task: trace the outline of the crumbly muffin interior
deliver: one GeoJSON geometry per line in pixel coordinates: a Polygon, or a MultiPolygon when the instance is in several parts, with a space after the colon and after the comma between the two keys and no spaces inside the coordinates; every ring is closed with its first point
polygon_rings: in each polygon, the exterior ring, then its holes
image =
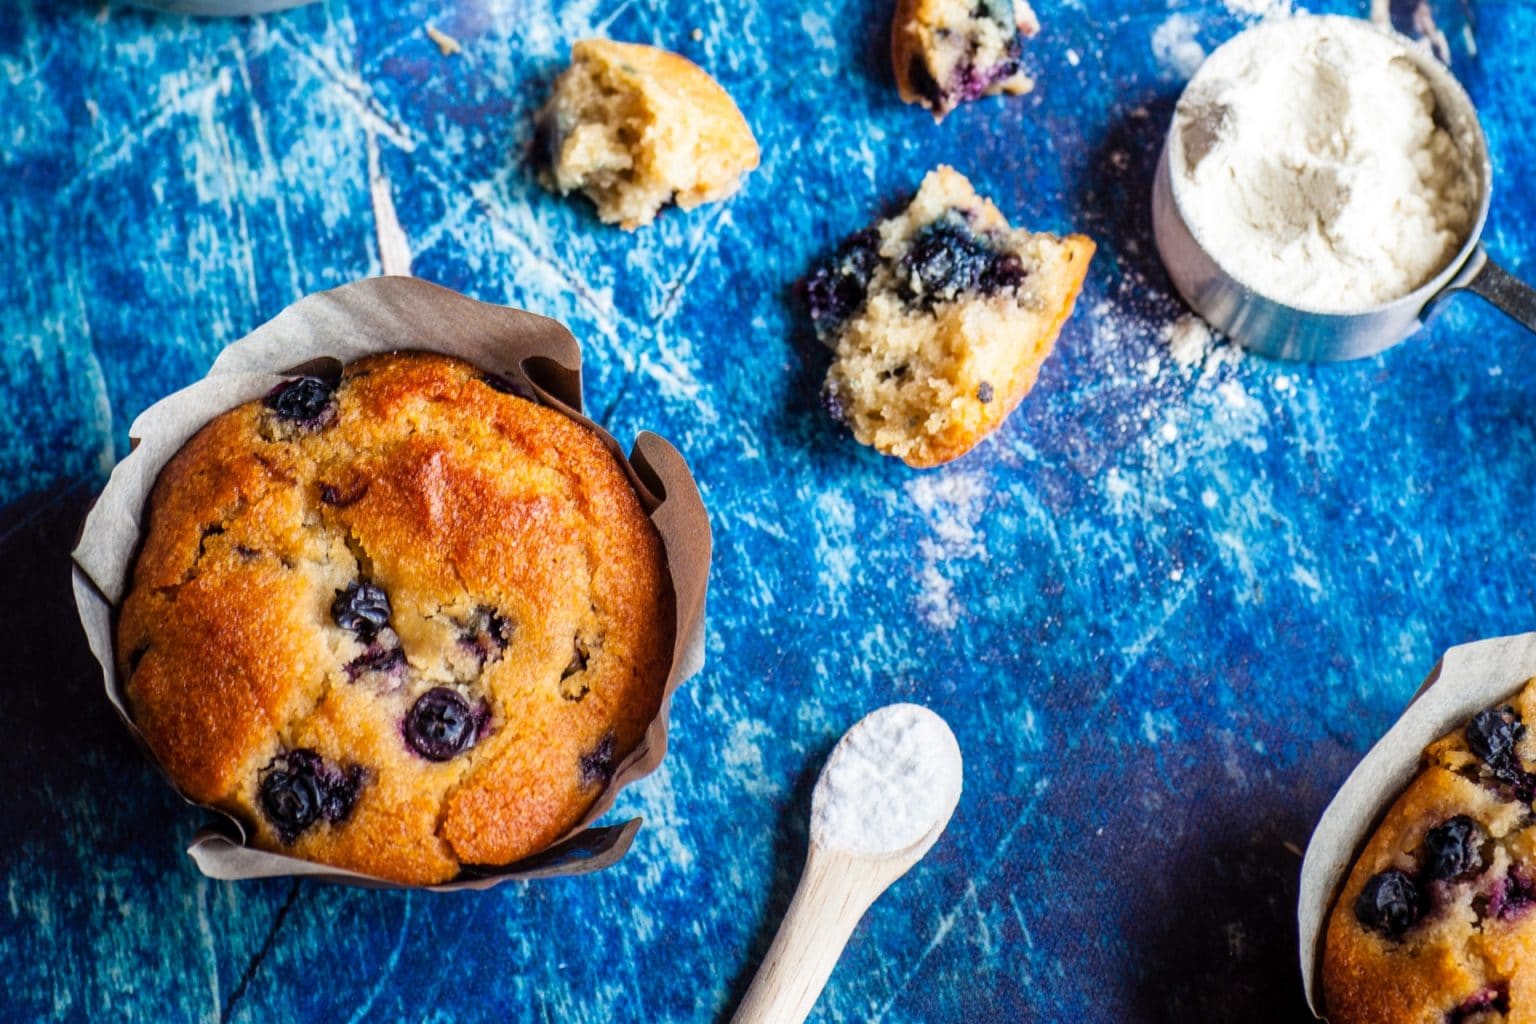
{"type": "Polygon", "coordinates": [[[548,173],[551,186],[563,193],[582,190],[597,206],[602,221],[610,223],[649,222],[677,189],[677,183],[663,174],[658,162],[658,135],[661,131],[638,77],[604,61],[578,60],[560,77],[553,98],[540,116],[549,149],[548,173]]]}
{"type": "Polygon", "coordinates": [[[1031,385],[1054,340],[1056,329],[1074,295],[1087,259],[1075,246],[1053,236],[1016,230],[956,172],[944,167],[926,177],[912,203],[900,214],[850,238],[808,284],[812,314],[819,336],[836,351],[822,394],[830,414],[846,423],[859,441],[917,465],[930,465],[998,423],[1031,385]],[[1061,266],[1082,259],[1071,284],[1064,287],[1061,266]]]}
{"type": "Polygon", "coordinates": [[[558,78],[553,94],[538,116],[545,186],[562,193],[581,191],[595,203],[601,220],[631,229],[650,223],[670,201],[686,210],[731,195],[739,186],[739,175],[757,165],[758,151],[750,130],[725,92],[699,68],[677,55],[651,47],[587,39],[574,46],[572,65],[558,78]]]}
{"type": "Polygon", "coordinates": [[[920,102],[941,117],[962,103],[991,95],[1027,93],[1034,85],[1021,64],[1021,40],[1039,30],[1033,12],[1024,0],[917,0],[914,11],[903,20],[899,11],[896,29],[899,51],[906,67],[897,67],[910,100],[920,102]]]}

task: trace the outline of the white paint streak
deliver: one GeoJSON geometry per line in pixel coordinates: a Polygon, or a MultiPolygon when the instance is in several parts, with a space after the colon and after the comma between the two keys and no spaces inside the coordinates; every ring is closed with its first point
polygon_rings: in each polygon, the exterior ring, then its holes
{"type": "Polygon", "coordinates": [[[116,462],[115,444],[113,436],[113,411],[104,371],[89,325],[89,317],[79,277],[72,275],[70,297],[75,307],[73,320],[61,316],[57,330],[61,336],[67,322],[72,337],[84,337],[86,344],[84,354],[87,360],[86,376],[90,383],[91,422],[101,440],[97,455],[97,467],[104,476],[110,473],[116,462]]]}
{"type": "Polygon", "coordinates": [[[782,787],[781,782],[766,769],[760,746],[760,742],[772,742],[774,737],[770,729],[762,721],[748,720],[735,722],[721,757],[723,764],[731,770],[731,777],[740,780],[743,790],[755,797],[764,800],[776,799],[782,787]]]}
{"type": "Polygon", "coordinates": [[[815,48],[825,50],[835,50],[837,45],[837,36],[832,32],[828,19],[812,11],[807,11],[801,15],[800,22],[801,27],[810,38],[812,44],[815,48]]]}
{"type": "Polygon", "coordinates": [[[1264,18],[1289,17],[1292,13],[1292,0],[1224,0],[1227,10],[1233,14],[1253,16],[1264,18]]]}
{"type": "Polygon", "coordinates": [[[313,73],[332,84],[334,88],[326,91],[332,96],[341,100],[367,128],[390,140],[393,145],[406,152],[414,152],[417,143],[409,127],[395,121],[379,102],[360,75],[341,66],[334,54],[318,49],[311,49],[295,41],[278,31],[273,33],[273,41],[290,52],[313,73]]]}
{"type": "Polygon", "coordinates": [[[918,974],[930,955],[951,932],[959,916],[968,903],[975,905],[979,888],[1006,857],[1018,832],[1031,817],[1036,804],[1049,787],[1048,780],[1042,779],[1036,785],[1033,793],[994,850],[992,857],[967,883],[966,890],[946,914],[941,917],[933,937],[895,985],[886,1001],[869,1018],[870,1024],[880,1024],[895,1005],[902,993],[918,974]]]}
{"type": "Polygon", "coordinates": [[[1174,716],[1167,710],[1155,710],[1149,709],[1143,712],[1141,723],[1141,733],[1148,743],[1152,745],[1158,745],[1163,739],[1175,736],[1177,723],[1174,716]]]}
{"type": "Polygon", "coordinates": [[[279,175],[272,151],[265,117],[261,108],[254,98],[249,66],[245,50],[236,38],[235,45],[242,86],[247,102],[247,109],[262,170],[263,183],[273,197],[279,235],[282,241],[289,274],[291,293],[296,297],[302,293],[302,286],[288,221],[286,182],[279,175]]]}
{"type": "Polygon", "coordinates": [[[410,925],[412,893],[406,892],[404,898],[402,919],[399,927],[395,944],[378,974],[378,979],[366,998],[350,1018],[349,1024],[358,1024],[365,1018],[379,996],[388,984],[398,964],[410,925]]]}
{"type": "Polygon", "coordinates": [[[223,1006],[219,977],[217,950],[209,917],[207,904],[209,881],[200,877],[195,884],[195,897],[198,931],[204,953],[206,957],[207,975],[211,992],[209,1020],[218,1020],[223,1006]]]}
{"type": "Polygon", "coordinates": [[[412,257],[408,239],[399,222],[393,202],[391,184],[383,169],[378,135],[372,130],[366,129],[369,188],[376,228],[376,234],[382,270],[385,275],[410,276],[412,257]]]}
{"type": "Polygon", "coordinates": [[[858,562],[858,551],[855,535],[855,506],[841,490],[822,492],[815,500],[815,517],[820,528],[817,537],[816,560],[819,589],[826,597],[832,613],[841,616],[848,613],[848,595],[851,589],[853,569],[858,562]]]}
{"type": "Polygon", "coordinates": [[[607,35],[611,25],[634,5],[635,0],[624,0],[615,7],[611,13],[595,26],[592,34],[599,35],[607,35]]]}
{"type": "Polygon", "coordinates": [[[705,256],[712,256],[724,231],[730,224],[728,206],[720,204],[707,219],[699,220],[690,239],[690,254],[682,272],[667,285],[662,307],[653,315],[658,324],[669,322],[680,307],[688,287],[705,261],[705,256]]]}

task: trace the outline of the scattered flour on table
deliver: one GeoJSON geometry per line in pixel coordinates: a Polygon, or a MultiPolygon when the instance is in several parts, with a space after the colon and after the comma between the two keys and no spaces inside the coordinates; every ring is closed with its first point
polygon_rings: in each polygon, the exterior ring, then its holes
{"type": "Polygon", "coordinates": [[[1254,15],[1265,18],[1287,17],[1292,14],[1292,0],[1224,0],[1225,6],[1230,13],[1241,15],[1254,15]]]}
{"type": "Polygon", "coordinates": [[[1169,142],[1175,192],[1195,236],[1218,263],[1239,280],[1277,301],[1322,312],[1352,312],[1400,298],[1435,276],[1457,252],[1471,228],[1477,185],[1454,139],[1434,121],[1435,104],[1429,81],[1385,34],[1357,19],[1306,16],[1263,24],[1219,49],[1203,66],[1178,105],[1169,142]]]}
{"type": "Polygon", "coordinates": [[[828,758],[813,792],[810,835],[819,846],[867,856],[895,853],[911,847],[954,809],[962,789],[962,761],[957,741],[943,718],[921,706],[903,703],[890,705],[869,714],[845,734],[828,758]]]}
{"type": "Polygon", "coordinates": [[[983,554],[984,548],[977,527],[988,492],[985,480],[977,473],[950,472],[937,475],[925,475],[907,483],[906,490],[909,498],[926,517],[935,534],[935,540],[925,540],[921,543],[933,549],[933,557],[965,557],[983,554]]]}
{"type": "Polygon", "coordinates": [[[1212,332],[1203,319],[1193,314],[1187,314],[1164,326],[1160,336],[1168,348],[1169,355],[1177,366],[1188,368],[1203,364],[1210,353],[1213,341],[1212,332]]]}
{"type": "Polygon", "coordinates": [[[919,614],[925,622],[938,628],[949,629],[957,625],[962,609],[953,593],[953,583],[940,567],[954,559],[986,557],[986,547],[978,526],[989,493],[984,478],[979,474],[947,470],[937,474],[921,476],[906,485],[907,496],[922,514],[933,535],[918,542],[918,550],[922,563],[919,573],[920,589],[917,600],[919,614]]]}
{"type": "MultiPolygon", "coordinates": [[[[1136,437],[1135,448],[1124,448],[1118,466],[1104,480],[1106,495],[1115,507],[1129,510],[1145,504],[1146,471],[1163,479],[1200,453],[1235,444],[1250,448],[1263,447],[1262,425],[1272,403],[1249,394],[1245,380],[1257,383],[1267,375],[1261,367],[1249,367],[1244,351],[1133,267],[1128,269],[1106,294],[1084,307],[1083,314],[1092,327],[1099,356],[1091,370],[1108,395],[1123,396],[1107,400],[1106,412],[1113,418],[1115,432],[1136,437]]],[[[1274,385],[1275,400],[1286,401],[1294,391],[1290,378],[1274,385]]]]}
{"type": "Polygon", "coordinates": [[[1189,312],[1164,316],[1137,316],[1119,312],[1110,301],[1100,301],[1088,311],[1101,338],[1111,341],[1124,343],[1137,334],[1155,335],[1160,344],[1146,359],[1137,365],[1143,380],[1152,381],[1163,376],[1165,369],[1171,368],[1180,376],[1198,375],[1203,382],[1214,379],[1222,366],[1239,364],[1243,358],[1242,350],[1233,344],[1196,314],[1189,312]]]}
{"type": "Polygon", "coordinates": [[[1195,38],[1198,28],[1197,23],[1187,15],[1175,13],[1162,22],[1153,33],[1151,44],[1154,57],[1164,72],[1182,79],[1187,79],[1193,75],[1205,59],[1205,50],[1195,38]]]}

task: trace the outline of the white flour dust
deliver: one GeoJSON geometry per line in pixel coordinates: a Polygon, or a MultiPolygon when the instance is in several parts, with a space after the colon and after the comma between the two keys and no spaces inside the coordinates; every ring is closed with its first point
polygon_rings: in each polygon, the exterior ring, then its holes
{"type": "Polygon", "coordinates": [[[1292,13],[1291,0],[1224,0],[1225,6],[1232,14],[1253,15],[1266,18],[1287,17],[1292,13]]]}
{"type": "Polygon", "coordinates": [[[989,492],[982,475],[947,471],[940,474],[919,477],[906,485],[907,494],[933,531],[933,537],[919,540],[918,549],[923,564],[919,574],[921,589],[917,601],[919,615],[931,626],[948,629],[957,625],[963,609],[954,595],[952,582],[941,567],[953,560],[965,558],[986,558],[985,539],[978,527],[989,492]]]}
{"type": "Polygon", "coordinates": [[[945,721],[935,713],[915,704],[899,703],[882,708],[866,716],[843,736],[829,757],[813,792],[810,835],[819,846],[865,856],[891,854],[910,848],[953,811],[962,789],[962,761],[957,741],[945,721]]]}
{"type": "Polygon", "coordinates": [[[1186,314],[1164,326],[1160,337],[1167,346],[1169,355],[1175,364],[1183,368],[1190,368],[1202,365],[1209,356],[1214,338],[1211,330],[1204,320],[1194,314],[1186,314]]]}
{"type": "Polygon", "coordinates": [[[1187,15],[1175,13],[1160,24],[1153,34],[1151,44],[1154,57],[1165,72],[1182,79],[1187,79],[1195,73],[1205,58],[1205,50],[1195,37],[1198,27],[1197,23],[1187,15]]]}

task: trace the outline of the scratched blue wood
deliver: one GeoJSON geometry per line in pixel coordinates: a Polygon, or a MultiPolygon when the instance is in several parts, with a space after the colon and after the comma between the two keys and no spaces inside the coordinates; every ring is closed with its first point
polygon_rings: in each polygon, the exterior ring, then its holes
{"type": "MultiPolygon", "coordinates": [[[[1158,332],[1180,312],[1150,247],[1146,193],[1189,43],[1207,49],[1253,19],[1252,3],[1042,0],[1046,33],[1027,50],[1039,91],[962,110],[940,127],[896,100],[885,59],[885,0],[330,2],[254,21],[196,22],[81,0],[0,4],[0,415],[0,618],[5,624],[0,1016],[6,1019],[712,1021],[729,1015],[785,907],[801,862],[810,782],[830,743],[865,710],[895,699],[921,700],[951,720],[967,757],[966,792],[948,834],[862,924],[815,1014],[816,1021],[1299,1020],[1293,955],[1297,852],[1329,794],[1448,644],[1536,627],[1536,346],[1496,313],[1461,298],[1416,342],[1362,364],[1314,367],[1241,359],[1175,366],[1158,332]],[[621,439],[649,427],[674,439],[695,465],[717,528],[707,669],[678,696],[668,764],[618,803],[649,822],[630,858],[600,877],[449,896],[376,893],[282,881],[234,885],[204,881],[179,851],[200,820],[170,795],[112,719],[73,621],[64,560],[79,516],[140,408],[200,375],[221,347],[306,293],[381,271],[381,195],[392,203],[418,276],[566,319],[586,344],[589,405],[621,439]],[[821,366],[791,287],[833,240],[901,197],[938,161],[954,162],[1019,221],[1091,232],[1102,246],[1081,304],[1036,392],[999,437],[956,466],[922,476],[860,450],[825,424],[812,397],[821,366]],[[573,39],[594,34],[661,43],[701,61],[735,94],[763,143],[763,164],[737,199],[625,236],[535,186],[529,167],[530,118],[573,39]],[[463,55],[444,58],[422,32],[426,18],[464,43],[463,55]]],[[[1536,277],[1536,196],[1527,189],[1536,9],[1519,1],[1432,4],[1485,118],[1501,183],[1487,238],[1512,268],[1536,277]]],[[[1307,5],[1364,15],[1366,2],[1307,5]]]]}

